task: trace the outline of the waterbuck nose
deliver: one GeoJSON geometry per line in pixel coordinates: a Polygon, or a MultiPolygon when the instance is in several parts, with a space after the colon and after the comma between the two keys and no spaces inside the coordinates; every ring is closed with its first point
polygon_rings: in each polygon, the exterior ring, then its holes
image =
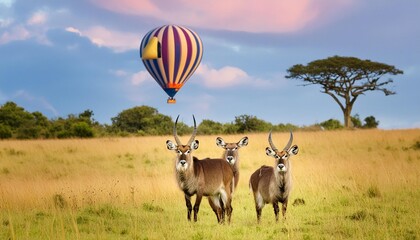
{"type": "Polygon", "coordinates": [[[186,163],[186,160],[181,160],[180,163],[183,167],[186,163]]]}
{"type": "Polygon", "coordinates": [[[234,159],[233,156],[228,156],[227,158],[228,162],[234,161],[232,160],[234,159]]]}
{"type": "Polygon", "coordinates": [[[278,168],[281,170],[284,170],[285,169],[285,165],[283,164],[278,164],[278,168]]]}

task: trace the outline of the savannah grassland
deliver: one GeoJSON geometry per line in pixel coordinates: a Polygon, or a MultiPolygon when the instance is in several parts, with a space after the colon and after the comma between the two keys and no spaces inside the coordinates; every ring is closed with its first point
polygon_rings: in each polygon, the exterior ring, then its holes
{"type": "MultiPolygon", "coordinates": [[[[267,204],[263,210],[261,223],[257,224],[253,198],[248,186],[249,175],[263,164],[273,165],[273,159],[265,155],[265,149],[268,145],[267,134],[248,134],[250,144],[241,150],[240,170],[241,174],[239,185],[233,198],[233,214],[231,224],[219,225],[206,199],[203,199],[198,217],[198,222],[188,222],[183,194],[177,187],[174,174],[174,153],[166,149],[165,141],[173,136],[126,138],[109,138],[82,140],[68,140],[0,141],[0,239],[261,239],[420,239],[420,129],[408,130],[369,130],[314,132],[294,132],[294,141],[300,148],[299,154],[292,157],[294,188],[291,194],[286,220],[282,219],[276,224],[272,206],[267,204]]],[[[220,157],[222,150],[215,145],[215,136],[197,136],[201,146],[194,152],[197,157],[220,157]]],[[[274,133],[273,138],[277,147],[282,148],[288,140],[288,133],[274,133]]],[[[243,135],[222,136],[228,142],[238,141],[243,135]]],[[[190,136],[185,136],[180,139],[185,142],[190,136]]]]}

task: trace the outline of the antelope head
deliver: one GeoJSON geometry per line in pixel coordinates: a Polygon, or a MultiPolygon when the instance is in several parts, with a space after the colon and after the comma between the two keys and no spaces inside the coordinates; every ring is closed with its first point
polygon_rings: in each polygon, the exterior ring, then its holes
{"type": "Polygon", "coordinates": [[[196,121],[194,116],[193,114],[194,125],[194,129],[192,135],[186,145],[183,145],[180,140],[177,134],[177,131],[176,127],[179,116],[179,114],[175,122],[173,130],[173,134],[175,139],[176,144],[169,140],[166,141],[167,148],[176,152],[177,154],[176,167],[177,171],[181,171],[179,172],[186,171],[190,166],[191,168],[193,160],[192,157],[192,151],[198,149],[199,145],[199,141],[195,140],[196,132],[197,134],[196,121]]]}
{"type": "Polygon", "coordinates": [[[282,173],[286,173],[290,167],[289,161],[289,157],[292,155],[296,155],[298,153],[299,149],[297,145],[295,145],[291,146],[293,141],[293,135],[291,131],[290,133],[290,137],[288,142],[284,148],[280,151],[276,148],[272,140],[272,135],[271,131],[270,131],[268,139],[270,145],[271,146],[266,148],[266,153],[268,156],[272,156],[275,158],[276,162],[276,166],[277,172],[282,173]]]}
{"type": "Polygon", "coordinates": [[[238,159],[238,149],[244,146],[247,146],[248,144],[248,137],[243,137],[239,142],[235,143],[226,143],[221,137],[217,137],[216,141],[216,145],[225,149],[224,155],[223,157],[230,165],[234,165],[235,163],[238,159]]]}

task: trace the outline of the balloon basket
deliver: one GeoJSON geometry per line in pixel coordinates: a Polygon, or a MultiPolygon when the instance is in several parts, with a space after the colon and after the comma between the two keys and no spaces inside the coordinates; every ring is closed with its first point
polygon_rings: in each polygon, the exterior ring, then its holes
{"type": "Polygon", "coordinates": [[[175,104],[176,103],[176,99],[172,98],[168,98],[167,101],[168,104],[175,104]]]}

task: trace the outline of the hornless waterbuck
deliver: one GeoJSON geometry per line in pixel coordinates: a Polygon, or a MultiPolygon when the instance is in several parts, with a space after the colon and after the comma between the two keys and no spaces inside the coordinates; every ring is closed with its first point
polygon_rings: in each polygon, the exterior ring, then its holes
{"type": "Polygon", "coordinates": [[[236,189],[239,179],[239,149],[248,145],[248,137],[244,137],[241,139],[236,143],[226,143],[221,137],[217,137],[216,140],[216,145],[224,149],[225,150],[223,153],[222,158],[224,159],[232,166],[234,174],[234,189],[236,189]]]}
{"type": "Polygon", "coordinates": [[[289,194],[292,186],[291,171],[291,165],[289,161],[289,156],[297,154],[299,150],[297,145],[291,146],[293,139],[293,135],[290,131],[290,138],[286,146],[280,152],[275,146],[272,141],[271,130],[268,139],[270,146],[266,148],[266,155],[275,157],[275,163],[274,167],[265,166],[265,165],[260,168],[253,173],[250,178],[250,186],[253,192],[258,222],[260,222],[261,213],[262,209],[266,203],[270,203],[273,205],[276,221],[278,221],[279,209],[278,202],[282,202],[282,214],[284,218],[287,208],[289,194]]]}
{"type": "Polygon", "coordinates": [[[232,199],[231,194],[233,186],[233,171],[230,165],[224,159],[212,159],[208,158],[200,160],[192,156],[192,152],[199,147],[199,141],[194,139],[197,131],[195,118],[193,115],[194,125],[194,130],[192,135],[187,144],[183,145],[177,135],[176,127],[179,115],[174,123],[173,133],[176,144],[169,140],[166,141],[167,149],[174,150],[177,154],[175,166],[176,174],[176,178],[180,189],[184,192],[186,204],[188,211],[188,220],[191,220],[192,205],[190,199],[196,193],[196,201],[194,205],[194,221],[197,221],[197,216],[200,204],[203,196],[207,196],[212,203],[213,210],[216,214],[219,223],[223,223],[225,211],[228,217],[228,223],[230,220],[232,211],[231,202],[232,199]]]}

